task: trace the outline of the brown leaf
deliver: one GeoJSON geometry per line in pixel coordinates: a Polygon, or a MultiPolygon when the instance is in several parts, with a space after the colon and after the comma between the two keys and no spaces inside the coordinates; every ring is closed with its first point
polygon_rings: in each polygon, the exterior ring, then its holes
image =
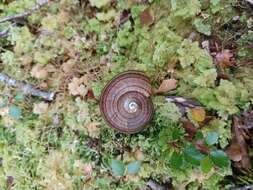
{"type": "Polygon", "coordinates": [[[239,167],[246,169],[252,168],[251,167],[251,162],[249,154],[248,146],[245,140],[245,136],[244,127],[242,124],[241,120],[236,116],[233,116],[233,120],[232,133],[233,137],[232,138],[231,144],[227,149],[228,154],[232,160],[240,160],[236,162],[236,166],[239,167]]]}
{"type": "Polygon", "coordinates": [[[87,77],[83,76],[84,77],[78,78],[74,77],[70,83],[68,84],[68,88],[71,95],[78,96],[76,95],[85,96],[87,93],[87,89],[88,81],[87,77]]]}
{"type": "Polygon", "coordinates": [[[96,138],[94,137],[99,137],[100,133],[100,129],[99,127],[100,123],[96,122],[92,122],[88,123],[85,127],[86,128],[89,135],[91,137],[96,138]]]}
{"type": "Polygon", "coordinates": [[[190,141],[191,140],[194,138],[194,137],[197,131],[197,127],[196,129],[194,126],[189,120],[185,119],[181,119],[182,125],[188,135],[190,141]]]}
{"type": "Polygon", "coordinates": [[[173,79],[165,79],[167,80],[163,80],[161,84],[158,89],[159,90],[155,90],[155,93],[164,93],[174,89],[177,87],[177,80],[173,79]]]}
{"type": "Polygon", "coordinates": [[[202,107],[195,107],[197,108],[192,108],[191,111],[192,117],[195,121],[200,122],[204,121],[206,116],[206,113],[204,108],[202,107]]]}
{"type": "Polygon", "coordinates": [[[230,159],[235,162],[238,162],[242,160],[241,149],[240,145],[239,145],[235,143],[233,144],[226,149],[226,152],[230,159]]]}
{"type": "Polygon", "coordinates": [[[234,67],[235,66],[234,61],[233,59],[234,55],[231,51],[226,49],[227,50],[223,50],[223,51],[216,54],[215,58],[217,63],[219,67],[224,68],[234,67]]]}
{"type": "Polygon", "coordinates": [[[33,113],[38,114],[43,114],[47,112],[49,104],[48,106],[48,103],[40,102],[41,103],[36,103],[34,104],[33,113]]]}
{"type": "Polygon", "coordinates": [[[155,20],[154,13],[150,8],[148,8],[144,10],[140,15],[140,22],[142,26],[149,26],[153,24],[155,20]]]}
{"type": "Polygon", "coordinates": [[[36,65],[32,68],[31,72],[31,76],[36,78],[39,79],[43,79],[47,77],[48,76],[48,72],[46,68],[47,67],[44,67],[40,65],[36,65]]]}

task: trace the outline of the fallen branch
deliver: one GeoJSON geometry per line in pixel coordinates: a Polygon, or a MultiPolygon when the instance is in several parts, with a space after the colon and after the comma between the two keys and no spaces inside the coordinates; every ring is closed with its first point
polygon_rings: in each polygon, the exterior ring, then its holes
{"type": "Polygon", "coordinates": [[[253,184],[249,184],[251,185],[247,185],[240,187],[231,188],[228,190],[249,190],[253,188],[253,184]]]}
{"type": "Polygon", "coordinates": [[[37,89],[36,87],[30,84],[24,83],[26,82],[18,81],[16,80],[11,78],[7,75],[2,73],[0,73],[0,82],[2,82],[9,86],[11,86],[17,88],[22,91],[22,93],[26,95],[30,95],[38,97],[40,97],[46,100],[51,101],[54,99],[55,94],[52,92],[45,91],[37,89]]]}
{"type": "Polygon", "coordinates": [[[38,0],[36,5],[27,11],[19,14],[8,16],[1,19],[0,18],[0,23],[4,23],[5,22],[19,19],[29,16],[34,12],[40,9],[40,8],[48,3],[49,3],[50,0],[38,0]]]}
{"type": "Polygon", "coordinates": [[[151,188],[153,190],[166,190],[165,187],[160,185],[156,182],[152,180],[149,180],[147,184],[147,186],[151,188]]]}

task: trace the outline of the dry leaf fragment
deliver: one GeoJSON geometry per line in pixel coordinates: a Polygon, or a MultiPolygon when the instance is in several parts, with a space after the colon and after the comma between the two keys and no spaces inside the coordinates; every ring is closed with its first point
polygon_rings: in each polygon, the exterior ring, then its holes
{"type": "Polygon", "coordinates": [[[191,110],[191,114],[193,119],[198,122],[201,122],[205,120],[206,114],[205,109],[202,107],[195,107],[197,108],[192,108],[191,110]]]}
{"type": "Polygon", "coordinates": [[[74,60],[70,59],[66,62],[64,64],[63,62],[62,69],[65,73],[70,73],[72,70],[75,64],[74,60]]]}
{"type": "Polygon", "coordinates": [[[87,86],[88,82],[86,77],[84,76],[80,78],[78,78],[74,77],[70,83],[68,84],[68,88],[71,95],[77,96],[78,95],[85,96],[87,93],[87,86]]]}
{"type": "Polygon", "coordinates": [[[134,153],[135,158],[138,160],[144,160],[144,155],[142,151],[141,152],[140,148],[136,149],[136,151],[134,153]]]}
{"type": "Polygon", "coordinates": [[[48,75],[48,70],[46,69],[47,68],[40,65],[36,65],[32,68],[31,72],[31,76],[36,78],[39,79],[43,79],[47,77],[48,75]]]}
{"type": "Polygon", "coordinates": [[[88,132],[89,136],[94,137],[94,138],[99,136],[100,134],[100,129],[99,127],[100,123],[96,122],[90,122],[92,123],[88,123],[86,126],[86,128],[88,132]]]}
{"type": "Polygon", "coordinates": [[[244,126],[239,118],[235,116],[233,116],[233,120],[232,133],[233,137],[232,138],[232,142],[230,146],[226,149],[226,151],[231,160],[235,161],[237,167],[247,169],[251,168],[251,161],[249,153],[248,146],[245,139],[244,133],[244,126]]]}
{"type": "Polygon", "coordinates": [[[150,8],[148,8],[144,10],[140,15],[140,22],[142,26],[149,26],[153,24],[155,20],[154,13],[150,8]]]}
{"type": "Polygon", "coordinates": [[[34,105],[33,112],[36,114],[43,114],[47,112],[49,104],[48,106],[48,103],[41,102],[39,103],[35,103],[34,105]]]}
{"type": "Polygon", "coordinates": [[[177,80],[173,79],[165,79],[167,80],[163,80],[161,84],[158,89],[158,90],[155,91],[155,93],[164,93],[174,89],[177,87],[177,80]]]}
{"type": "Polygon", "coordinates": [[[218,65],[222,68],[234,67],[235,65],[234,66],[234,61],[233,59],[234,55],[230,50],[226,49],[227,50],[223,50],[223,51],[216,54],[215,58],[218,65]]]}
{"type": "Polygon", "coordinates": [[[230,159],[235,162],[238,162],[242,160],[241,149],[239,145],[235,143],[232,144],[227,148],[226,152],[230,159]]]}

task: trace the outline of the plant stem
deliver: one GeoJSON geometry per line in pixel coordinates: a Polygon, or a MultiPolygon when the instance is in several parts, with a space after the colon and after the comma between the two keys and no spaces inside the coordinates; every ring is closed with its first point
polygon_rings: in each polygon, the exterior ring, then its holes
{"type": "Polygon", "coordinates": [[[17,88],[21,90],[23,94],[28,95],[30,95],[40,97],[48,101],[52,101],[54,98],[55,94],[52,92],[45,91],[37,89],[36,87],[32,85],[21,81],[16,81],[18,80],[13,79],[7,75],[2,73],[0,73],[0,82],[2,82],[9,86],[11,86],[17,88]]]}

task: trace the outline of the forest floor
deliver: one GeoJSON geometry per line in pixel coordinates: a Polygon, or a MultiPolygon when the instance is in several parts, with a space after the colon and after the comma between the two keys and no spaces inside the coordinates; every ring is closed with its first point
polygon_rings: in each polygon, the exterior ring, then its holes
{"type": "Polygon", "coordinates": [[[253,154],[253,111],[252,107],[253,91],[253,0],[54,0],[1,0],[0,5],[0,189],[9,190],[83,190],[121,190],[212,189],[229,189],[253,184],[252,158],[253,154]],[[101,115],[99,108],[99,99],[101,91],[107,82],[121,71],[138,70],[143,72],[150,78],[156,93],[152,98],[155,109],[154,117],[145,130],[133,135],[122,134],[108,127],[101,115]],[[181,102],[167,102],[165,96],[182,97],[191,103],[198,102],[201,106],[189,106],[181,102]],[[41,92],[35,96],[29,93],[35,89],[54,93],[41,96],[41,92]],[[32,85],[24,90],[25,84],[32,85]]]}

